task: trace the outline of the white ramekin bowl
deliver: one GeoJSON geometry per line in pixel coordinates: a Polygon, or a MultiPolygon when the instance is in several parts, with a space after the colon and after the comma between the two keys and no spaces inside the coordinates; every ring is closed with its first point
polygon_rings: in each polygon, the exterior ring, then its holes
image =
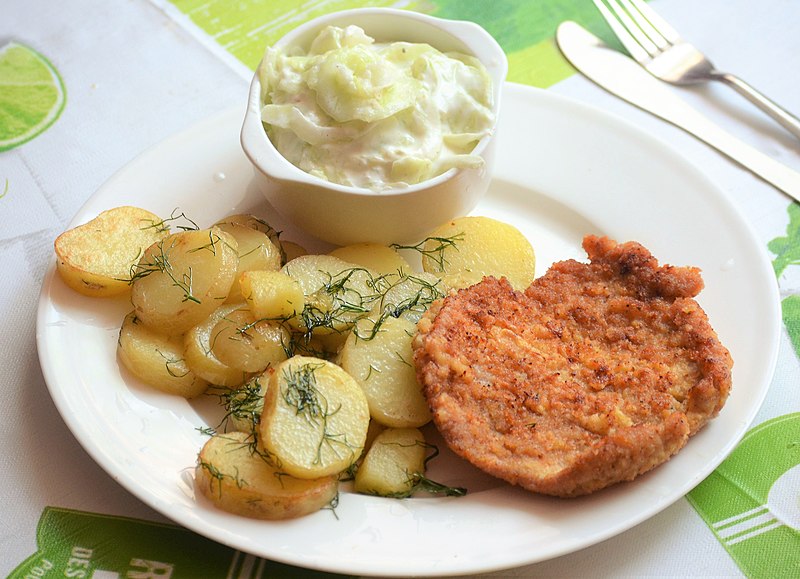
{"type": "Polygon", "coordinates": [[[268,138],[261,121],[261,84],[257,73],[253,76],[241,137],[243,150],[254,166],[258,186],[275,210],[304,231],[324,241],[339,245],[361,242],[390,243],[419,241],[435,227],[456,216],[466,215],[474,208],[489,186],[494,159],[497,121],[499,114],[502,87],[507,73],[507,58],[497,42],[481,27],[471,22],[445,20],[410,11],[379,8],[364,8],[331,13],[307,22],[287,34],[275,43],[276,47],[298,46],[306,48],[319,31],[327,25],[344,26],[353,24],[361,27],[378,42],[404,41],[429,44],[442,52],[457,51],[475,56],[484,64],[492,80],[495,124],[491,133],[479,141],[473,153],[481,156],[485,161],[480,169],[452,169],[436,177],[412,186],[379,192],[332,183],[311,175],[293,165],[280,154],[268,138]]]}

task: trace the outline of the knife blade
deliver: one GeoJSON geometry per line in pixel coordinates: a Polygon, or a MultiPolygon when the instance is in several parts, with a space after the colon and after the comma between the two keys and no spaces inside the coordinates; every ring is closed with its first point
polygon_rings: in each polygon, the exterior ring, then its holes
{"type": "Polygon", "coordinates": [[[598,38],[575,22],[565,21],[557,27],[556,40],[559,48],[570,63],[584,75],[610,93],[684,130],[722,153],[768,183],[800,202],[800,173],[769,157],[730,134],[709,120],[666,87],[662,81],[657,80],[632,59],[607,46],[598,38]]]}

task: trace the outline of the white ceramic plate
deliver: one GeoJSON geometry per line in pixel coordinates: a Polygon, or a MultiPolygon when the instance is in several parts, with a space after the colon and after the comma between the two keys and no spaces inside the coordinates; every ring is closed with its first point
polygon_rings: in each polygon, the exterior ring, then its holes
{"type": "MultiPolygon", "coordinates": [[[[431,464],[430,477],[446,484],[467,487],[471,493],[462,498],[381,499],[343,492],[335,517],[329,509],[288,523],[250,520],[216,510],[193,491],[192,465],[205,438],[197,428],[217,425],[220,415],[213,401],[191,403],[150,390],[120,370],[114,353],[121,316],[131,308],[125,300],[96,300],[81,297],[65,287],[51,269],[44,283],[38,316],[38,341],[41,363],[50,392],[64,420],[85,449],[111,475],[145,503],[187,528],[240,550],[297,566],[344,573],[399,576],[461,574],[520,566],[578,550],[629,529],[675,502],[707,476],[735,446],[753,419],[767,391],[776,361],[780,314],[776,284],[766,254],[738,212],[700,172],[674,151],[628,124],[599,111],[541,91],[508,84],[505,94],[496,176],[488,196],[475,212],[512,222],[528,235],[538,252],[538,274],[555,260],[585,257],[579,245],[585,233],[603,233],[620,240],[639,240],[663,262],[702,267],[706,287],[699,299],[735,361],[733,391],[722,413],[671,461],[639,479],[581,499],[559,500],[523,492],[482,474],[445,452],[431,464]]],[[[166,141],[131,162],[98,191],[74,218],[73,227],[114,206],[133,203],[165,216],[178,207],[202,226],[233,212],[255,210],[285,230],[284,238],[304,241],[312,250],[322,249],[277,219],[251,186],[252,172],[237,142],[242,110],[226,112],[166,141]]]]}

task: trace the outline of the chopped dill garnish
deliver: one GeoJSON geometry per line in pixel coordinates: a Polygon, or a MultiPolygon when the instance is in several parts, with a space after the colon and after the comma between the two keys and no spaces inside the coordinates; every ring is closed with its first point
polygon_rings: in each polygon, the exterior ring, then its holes
{"type": "Polygon", "coordinates": [[[217,243],[221,241],[221,237],[211,229],[208,230],[209,243],[195,248],[189,249],[187,253],[195,253],[204,250],[210,251],[213,255],[217,255],[217,243]]]}
{"type": "Polygon", "coordinates": [[[230,479],[235,483],[237,487],[241,488],[248,483],[239,477],[238,468],[234,474],[230,474],[223,472],[216,466],[206,461],[199,461],[198,465],[209,473],[211,478],[217,481],[218,490],[219,496],[222,496],[222,484],[225,479],[230,479]]]}
{"type": "Polygon", "coordinates": [[[216,430],[210,427],[206,426],[204,427],[197,427],[196,430],[201,434],[208,436],[213,436],[217,434],[216,430]]]}
{"type": "Polygon", "coordinates": [[[258,376],[248,381],[240,387],[232,388],[217,386],[212,386],[206,391],[207,395],[216,396],[227,412],[223,417],[219,426],[227,428],[231,421],[247,422],[254,429],[259,424],[263,407],[263,386],[261,382],[262,377],[258,376]]]}
{"type": "Polygon", "coordinates": [[[172,238],[170,246],[165,248],[164,244],[166,240],[163,240],[157,243],[158,250],[151,255],[151,261],[146,261],[140,260],[131,267],[130,284],[138,280],[157,272],[163,273],[169,277],[173,286],[178,287],[184,294],[183,302],[190,301],[200,304],[200,300],[192,294],[192,268],[190,267],[184,272],[179,274],[175,272],[169,258],[170,252],[174,247],[175,239],[172,238]]]}
{"type": "Polygon", "coordinates": [[[340,411],[341,406],[330,408],[328,401],[322,393],[318,390],[315,373],[323,364],[306,363],[295,369],[290,367],[284,370],[283,381],[286,385],[281,388],[282,400],[288,407],[293,408],[298,416],[302,415],[308,423],[321,431],[314,462],[316,465],[322,461],[323,448],[331,449],[335,454],[339,455],[338,449],[344,447],[352,455],[355,451],[355,447],[347,441],[346,435],[329,431],[328,419],[340,411]]]}
{"type": "MultiPolygon", "coordinates": [[[[466,488],[462,487],[451,487],[435,481],[427,477],[422,473],[415,473],[411,476],[414,482],[409,495],[417,491],[421,491],[436,494],[442,494],[446,496],[456,497],[465,496],[468,492],[466,488]]],[[[430,452],[424,462],[424,471],[427,471],[428,463],[437,457],[440,453],[439,447],[428,443],[419,443],[424,445],[430,452]]]]}
{"type": "Polygon", "coordinates": [[[188,368],[184,371],[178,372],[175,368],[183,363],[184,359],[175,357],[167,354],[156,348],[156,351],[165,361],[166,368],[169,375],[175,378],[182,378],[189,374],[188,368]]]}
{"type": "Polygon", "coordinates": [[[337,479],[341,482],[345,482],[354,481],[355,477],[358,470],[359,462],[355,461],[346,469],[339,473],[339,478],[337,479]]]}
{"type": "Polygon", "coordinates": [[[467,489],[463,487],[455,487],[447,486],[432,480],[419,473],[415,473],[413,477],[415,481],[413,488],[413,492],[422,491],[434,494],[441,494],[446,496],[457,497],[465,496],[467,493],[467,489]]]}
{"type": "Polygon", "coordinates": [[[336,509],[339,505],[340,497],[338,491],[327,506],[323,508],[331,511],[337,520],[339,519],[336,509]]]}
{"type": "Polygon", "coordinates": [[[311,420],[315,420],[323,415],[323,409],[316,383],[315,371],[323,365],[319,364],[309,364],[300,365],[296,370],[290,367],[284,371],[284,379],[286,386],[283,390],[284,403],[295,409],[297,415],[304,414],[311,420]]]}
{"type": "Polygon", "coordinates": [[[142,229],[146,229],[153,228],[160,232],[166,232],[170,230],[170,225],[173,224],[181,231],[199,230],[201,228],[183,212],[177,214],[178,210],[176,207],[172,212],[169,218],[158,221],[154,221],[142,229]],[[177,223],[181,219],[189,224],[177,223]]]}
{"type": "Polygon", "coordinates": [[[309,331],[321,327],[333,329],[351,326],[359,317],[367,314],[381,297],[383,292],[383,276],[376,276],[367,269],[360,267],[353,267],[334,274],[325,271],[326,278],[316,292],[309,297],[301,317],[309,331]]]}
{"type": "MultiPolygon", "coordinates": [[[[378,495],[389,498],[402,499],[408,498],[419,492],[424,492],[453,497],[458,497],[465,496],[468,492],[466,488],[448,486],[426,477],[424,473],[415,472],[409,474],[406,470],[408,488],[406,490],[378,495]]],[[[422,446],[432,451],[424,460],[423,472],[427,470],[427,466],[430,461],[440,454],[438,447],[418,440],[413,445],[405,445],[397,443],[383,443],[386,444],[397,444],[400,446],[422,446]]],[[[366,494],[379,494],[366,492],[366,494]]]]}
{"type": "Polygon", "coordinates": [[[428,257],[438,267],[437,271],[441,272],[445,270],[445,265],[448,263],[445,254],[447,250],[452,248],[458,250],[457,243],[464,239],[464,233],[458,233],[450,237],[428,237],[414,245],[408,245],[392,244],[391,247],[397,250],[405,249],[416,251],[424,256],[428,257]],[[431,248],[424,247],[431,242],[431,248]]]}
{"type": "Polygon", "coordinates": [[[438,281],[434,283],[417,276],[399,273],[391,276],[382,276],[383,286],[377,310],[378,314],[371,313],[368,318],[372,325],[361,321],[354,326],[353,331],[357,339],[370,340],[379,332],[385,320],[391,317],[395,318],[406,317],[416,323],[434,301],[445,295],[438,287],[438,281]]]}

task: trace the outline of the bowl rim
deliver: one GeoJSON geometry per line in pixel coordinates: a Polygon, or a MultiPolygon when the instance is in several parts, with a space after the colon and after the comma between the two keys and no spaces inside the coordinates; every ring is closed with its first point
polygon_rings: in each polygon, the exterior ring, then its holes
{"type": "MultiPolygon", "coordinates": [[[[354,17],[381,15],[426,23],[463,44],[468,49],[467,53],[481,60],[492,82],[492,90],[494,119],[489,133],[480,139],[471,153],[482,155],[496,134],[501,109],[502,89],[508,70],[507,57],[497,41],[481,26],[471,21],[446,19],[410,10],[379,7],[365,7],[327,13],[302,23],[281,37],[272,45],[280,47],[291,45],[296,39],[322,27],[343,22],[354,17]]],[[[407,195],[435,187],[451,179],[459,172],[466,169],[452,168],[441,174],[416,184],[380,190],[344,185],[323,179],[310,174],[291,163],[279,152],[265,132],[261,119],[261,84],[259,76],[261,60],[252,77],[249,89],[247,108],[240,135],[241,145],[246,155],[257,169],[274,180],[288,184],[302,184],[323,188],[343,194],[372,197],[377,196],[386,197],[407,195]],[[269,166],[271,170],[266,172],[263,166],[269,166]]]]}

